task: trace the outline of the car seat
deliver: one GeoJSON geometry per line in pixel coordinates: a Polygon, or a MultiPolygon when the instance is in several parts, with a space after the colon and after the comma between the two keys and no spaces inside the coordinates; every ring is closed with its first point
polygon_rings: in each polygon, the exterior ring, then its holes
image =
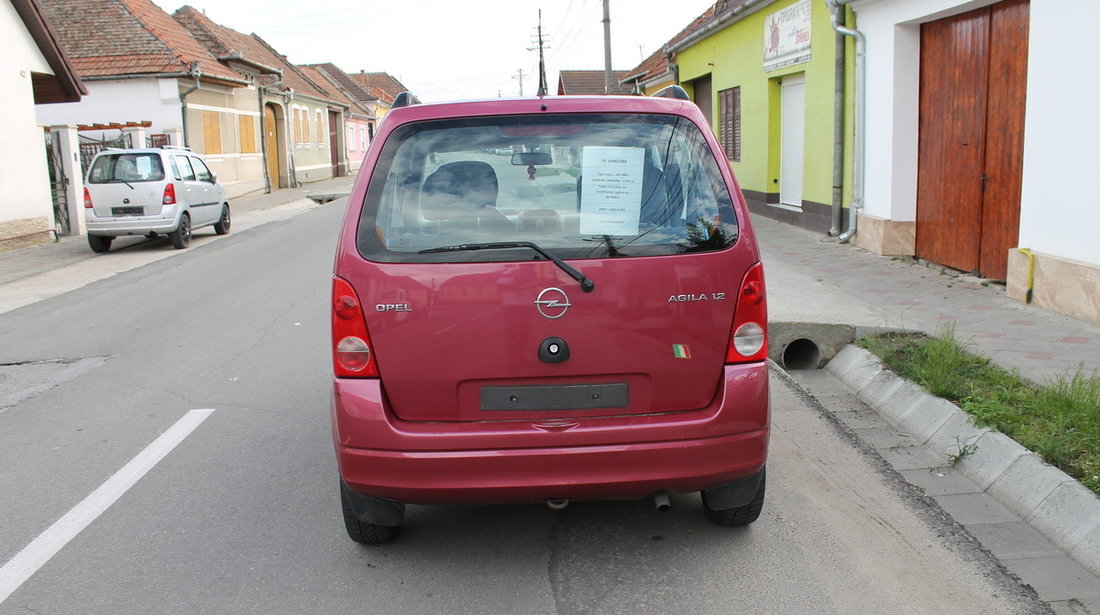
{"type": "Polygon", "coordinates": [[[497,175],[490,164],[479,161],[458,161],[444,164],[426,178],[421,189],[421,211],[425,218],[436,221],[440,232],[446,233],[456,231],[493,232],[514,231],[514,224],[503,214],[496,209],[498,190],[497,175]]]}

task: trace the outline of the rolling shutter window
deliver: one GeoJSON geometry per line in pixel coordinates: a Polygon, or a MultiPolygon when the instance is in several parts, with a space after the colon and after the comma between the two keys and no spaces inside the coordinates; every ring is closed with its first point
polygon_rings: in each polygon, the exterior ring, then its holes
{"type": "Polygon", "coordinates": [[[239,126],[240,148],[241,153],[256,153],[257,151],[255,120],[254,116],[242,115],[239,118],[239,126]]]}
{"type": "Polygon", "coordinates": [[[803,75],[783,77],[781,85],[781,151],[780,200],[781,204],[802,207],[805,116],[805,80],[803,75]]]}
{"type": "Polygon", "coordinates": [[[202,118],[205,153],[209,154],[222,153],[221,132],[220,118],[217,112],[202,111],[202,118]]]}
{"type": "Polygon", "coordinates": [[[720,117],[719,124],[722,147],[728,159],[734,161],[741,161],[741,121],[740,86],[728,89],[719,92],[719,111],[720,117]]]}

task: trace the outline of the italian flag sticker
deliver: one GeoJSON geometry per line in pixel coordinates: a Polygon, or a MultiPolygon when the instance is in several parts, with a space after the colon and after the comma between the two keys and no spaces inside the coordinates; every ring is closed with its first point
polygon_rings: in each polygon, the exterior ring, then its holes
{"type": "Polygon", "coordinates": [[[687,345],[675,344],[673,346],[673,353],[675,358],[682,359],[691,359],[691,354],[690,349],[687,345]]]}

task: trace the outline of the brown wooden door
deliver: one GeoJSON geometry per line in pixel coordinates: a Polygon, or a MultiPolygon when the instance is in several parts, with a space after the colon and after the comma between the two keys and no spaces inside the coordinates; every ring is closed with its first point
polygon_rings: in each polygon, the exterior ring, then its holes
{"type": "Polygon", "coordinates": [[[999,279],[1006,278],[1008,250],[1017,244],[1018,236],[1024,102],[1026,87],[1028,0],[1007,0],[988,7],[921,25],[920,112],[916,256],[950,267],[999,279]]]}
{"type": "Polygon", "coordinates": [[[995,5],[991,13],[990,79],[987,108],[985,174],[986,178],[982,217],[980,271],[987,276],[1006,280],[1008,250],[1018,246],[1027,72],[1029,8],[1028,0],[1014,0],[995,5]]]}
{"type": "Polygon", "coordinates": [[[270,180],[270,187],[272,191],[282,188],[279,171],[281,167],[281,151],[278,137],[277,124],[274,108],[270,105],[265,105],[263,113],[263,128],[264,150],[266,157],[267,172],[270,180]]]}
{"type": "Polygon", "coordinates": [[[694,95],[694,101],[699,107],[707,121],[707,123],[713,127],[712,117],[713,113],[712,110],[713,106],[712,95],[713,91],[711,74],[696,79],[692,82],[694,95]]]}

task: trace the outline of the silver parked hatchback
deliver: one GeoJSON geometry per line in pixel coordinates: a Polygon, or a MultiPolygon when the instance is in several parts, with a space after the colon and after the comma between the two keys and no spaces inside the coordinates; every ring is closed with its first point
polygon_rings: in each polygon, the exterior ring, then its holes
{"type": "Polygon", "coordinates": [[[162,149],[107,149],[98,153],[91,163],[85,180],[84,199],[85,215],[89,244],[92,250],[99,253],[108,251],[114,238],[122,235],[167,236],[176,249],[186,248],[190,242],[192,230],[212,225],[218,235],[229,233],[231,217],[226,191],[201,157],[186,148],[170,147],[162,149]]]}

